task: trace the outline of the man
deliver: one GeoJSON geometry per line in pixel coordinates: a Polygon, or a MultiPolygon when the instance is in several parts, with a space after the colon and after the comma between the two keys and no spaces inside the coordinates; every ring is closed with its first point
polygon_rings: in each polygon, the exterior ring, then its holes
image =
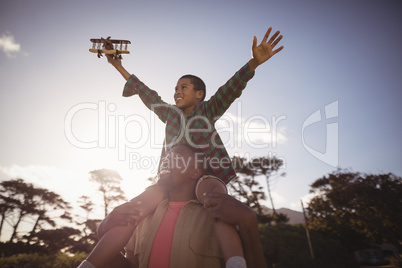
{"type": "MultiPolygon", "coordinates": [[[[134,234],[126,247],[126,258],[117,255],[113,261],[103,267],[156,267],[160,268],[167,267],[225,267],[224,260],[214,232],[213,220],[220,220],[239,227],[239,233],[248,267],[266,267],[258,234],[256,217],[253,211],[243,204],[226,194],[210,193],[205,193],[205,208],[197,199],[195,192],[198,180],[205,172],[204,162],[200,160],[199,154],[186,145],[179,145],[172,148],[165,163],[161,167],[159,183],[166,191],[168,197],[161,202],[155,212],[141,221],[136,228],[134,234]]],[[[108,229],[124,225],[133,221],[138,215],[137,204],[129,202],[114,209],[101,224],[99,228],[100,235],[104,234],[108,229]]]]}

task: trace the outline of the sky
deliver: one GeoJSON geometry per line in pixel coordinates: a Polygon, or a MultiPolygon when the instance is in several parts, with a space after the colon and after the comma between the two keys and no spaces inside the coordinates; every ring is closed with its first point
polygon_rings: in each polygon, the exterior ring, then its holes
{"type": "MultiPolygon", "coordinates": [[[[230,155],[248,157],[274,156],[285,161],[281,171],[285,176],[273,178],[271,187],[276,208],[284,207],[301,211],[300,199],[308,201],[310,186],[314,181],[340,168],[363,173],[391,173],[402,176],[401,114],[402,64],[402,4],[398,1],[309,1],[112,1],[39,1],[0,0],[0,180],[20,178],[58,193],[67,201],[76,204],[79,196],[88,195],[96,198],[96,184],[89,182],[89,171],[104,168],[117,170],[123,179],[122,187],[128,198],[137,195],[149,184],[147,178],[155,175],[164,136],[164,125],[141,102],[138,96],[127,98],[121,96],[125,81],[112,66],[89,51],[91,38],[108,37],[131,40],[130,54],[123,56],[123,66],[160,94],[166,102],[173,103],[173,94],[178,78],[189,73],[201,77],[207,85],[207,99],[251,58],[252,37],[256,36],[259,44],[268,27],[281,31],[284,49],[258,68],[241,96],[228,110],[216,125],[230,155]]],[[[259,178],[261,185],[266,186],[264,178],[259,178]]],[[[94,217],[103,217],[100,209],[94,217]]]]}

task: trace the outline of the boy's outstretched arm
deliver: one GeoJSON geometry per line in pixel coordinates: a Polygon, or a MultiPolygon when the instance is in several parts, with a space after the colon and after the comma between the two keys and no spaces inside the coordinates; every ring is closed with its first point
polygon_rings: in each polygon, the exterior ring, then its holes
{"type": "Polygon", "coordinates": [[[130,73],[122,66],[121,59],[120,59],[117,57],[113,58],[112,55],[108,54],[105,54],[109,63],[116,68],[116,69],[124,78],[126,81],[130,77],[130,73]]]}
{"type": "Polygon", "coordinates": [[[121,59],[117,57],[114,58],[112,55],[106,54],[107,60],[123,77],[127,81],[124,88],[123,93],[123,97],[129,97],[138,94],[144,104],[152,111],[165,123],[167,119],[168,113],[173,110],[177,112],[178,108],[168,104],[163,101],[156,91],[150,89],[134,75],[130,74],[122,65],[121,59]]]}
{"type": "Polygon", "coordinates": [[[279,52],[283,49],[283,46],[280,47],[274,50],[275,47],[283,37],[284,36],[280,35],[280,31],[278,31],[268,40],[270,34],[272,30],[271,26],[267,31],[260,45],[257,46],[257,40],[256,36],[253,37],[252,50],[252,58],[248,63],[250,70],[251,71],[255,71],[256,68],[260,65],[265,62],[274,55],[279,52]]]}

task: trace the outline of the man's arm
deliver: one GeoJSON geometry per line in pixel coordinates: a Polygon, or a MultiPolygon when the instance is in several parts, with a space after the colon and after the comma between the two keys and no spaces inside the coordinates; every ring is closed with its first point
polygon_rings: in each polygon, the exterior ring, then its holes
{"type": "Polygon", "coordinates": [[[123,267],[130,267],[130,262],[123,257],[120,252],[130,239],[132,235],[140,214],[137,208],[140,203],[138,202],[127,202],[115,208],[102,222],[98,228],[99,241],[83,263],[79,267],[123,267]]]}
{"type": "Polygon", "coordinates": [[[267,266],[265,260],[259,235],[256,215],[252,209],[234,198],[226,194],[214,193],[206,193],[204,206],[208,209],[211,214],[211,216],[232,225],[238,225],[240,238],[242,242],[245,258],[247,263],[247,267],[253,268],[251,267],[266,268],[267,266]]]}
{"type": "Polygon", "coordinates": [[[99,238],[102,238],[106,232],[114,227],[132,225],[136,225],[138,221],[142,218],[142,214],[139,209],[141,207],[141,203],[131,202],[127,202],[118,206],[112,210],[112,212],[107,215],[102,221],[98,227],[97,232],[99,238]]]}

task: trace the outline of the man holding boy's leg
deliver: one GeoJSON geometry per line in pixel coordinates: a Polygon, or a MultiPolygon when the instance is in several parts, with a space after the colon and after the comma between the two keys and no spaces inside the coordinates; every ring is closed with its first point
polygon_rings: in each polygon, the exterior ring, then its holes
{"type": "MultiPolygon", "coordinates": [[[[205,268],[226,267],[214,231],[212,217],[229,223],[238,225],[248,267],[266,267],[258,234],[256,217],[254,212],[247,206],[227,195],[205,193],[206,205],[207,210],[196,200],[195,189],[198,179],[204,172],[203,165],[196,161],[190,161],[196,159],[194,150],[185,145],[179,145],[172,148],[171,153],[167,156],[171,159],[181,159],[189,164],[185,167],[172,164],[167,171],[162,173],[159,184],[168,192],[168,197],[158,207],[155,213],[146,218],[139,223],[132,238],[126,247],[127,259],[120,255],[116,256],[109,266],[105,265],[104,267],[115,267],[116,263],[124,263],[129,267],[179,267],[205,268]]],[[[100,229],[109,229],[130,221],[137,216],[136,205],[128,202],[113,210],[101,224],[100,229]]]]}

